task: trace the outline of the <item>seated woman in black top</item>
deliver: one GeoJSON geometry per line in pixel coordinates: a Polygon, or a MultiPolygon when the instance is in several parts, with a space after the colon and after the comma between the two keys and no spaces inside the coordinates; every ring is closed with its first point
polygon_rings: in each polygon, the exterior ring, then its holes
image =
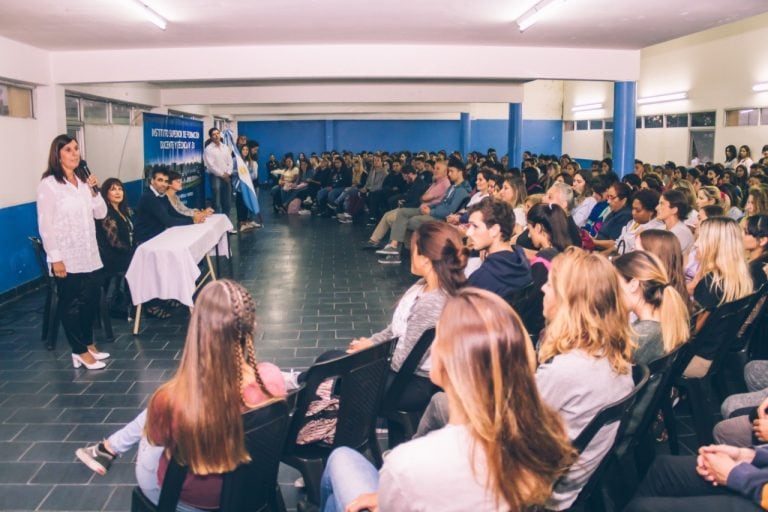
{"type": "Polygon", "coordinates": [[[108,207],[106,217],[96,221],[98,246],[101,258],[104,265],[104,272],[108,275],[125,272],[129,265],[134,251],[133,234],[133,224],[132,220],[133,212],[128,206],[125,198],[123,182],[116,178],[108,178],[101,188],[101,193],[108,207]]]}
{"type": "Polygon", "coordinates": [[[109,178],[104,183],[101,189],[101,193],[107,205],[107,214],[105,218],[96,221],[96,233],[100,256],[104,266],[104,286],[107,292],[107,298],[110,309],[116,317],[126,318],[131,316],[129,310],[131,305],[130,292],[123,278],[111,284],[112,278],[119,274],[124,274],[127,270],[134,252],[133,221],[132,223],[133,212],[128,206],[125,198],[123,182],[116,178],[109,178]]]}
{"type": "MultiPolygon", "coordinates": [[[[706,323],[711,313],[719,306],[745,297],[753,292],[753,285],[740,244],[742,236],[736,221],[727,217],[713,217],[706,220],[700,224],[697,246],[700,263],[699,269],[693,281],[694,314],[698,313],[695,324],[694,333],[698,333],[706,323]]],[[[719,349],[719,338],[713,339],[703,336],[694,336],[692,347],[695,355],[683,374],[687,377],[694,378],[705,375],[719,349]]]]}
{"type": "Polygon", "coordinates": [[[632,215],[630,198],[632,194],[631,188],[627,185],[623,183],[615,183],[608,188],[606,195],[610,211],[593,240],[596,249],[610,251],[614,248],[616,239],[621,235],[623,227],[632,219],[632,215]]]}

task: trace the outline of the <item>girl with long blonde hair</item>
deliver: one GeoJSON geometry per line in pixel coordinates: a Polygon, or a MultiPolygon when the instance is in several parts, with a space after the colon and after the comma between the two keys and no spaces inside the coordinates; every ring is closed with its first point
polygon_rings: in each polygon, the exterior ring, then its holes
{"type": "Polygon", "coordinates": [[[637,346],[633,359],[635,363],[647,364],[673,351],[688,340],[690,333],[688,310],[686,304],[670,280],[662,262],[652,253],[641,251],[635,251],[621,256],[612,261],[621,278],[619,281],[622,291],[623,300],[627,308],[636,315],[637,319],[632,325],[637,346]]]}
{"type": "Polygon", "coordinates": [[[532,346],[519,317],[502,299],[490,292],[470,287],[462,290],[447,302],[437,325],[437,334],[432,349],[434,363],[429,374],[434,383],[446,390],[449,408],[449,425],[427,435],[396,447],[387,457],[380,473],[355,450],[340,447],[331,454],[323,478],[323,511],[396,510],[400,512],[422,510],[460,511],[524,510],[545,504],[552,493],[554,484],[574,459],[574,452],[560,416],[541,400],[534,378],[535,358],[532,346]]]}
{"type": "MultiPolygon", "coordinates": [[[[571,247],[553,259],[547,282],[542,288],[544,292],[543,310],[546,323],[538,354],[540,365],[536,374],[538,387],[544,401],[559,412],[566,424],[569,437],[574,439],[603,407],[628,395],[633,388],[631,364],[634,345],[627,310],[622,301],[618,275],[606,256],[571,247]]],[[[600,431],[556,487],[547,509],[562,510],[571,506],[595,469],[611,448],[617,430],[616,426],[600,431]]]]}
{"type": "MultiPolygon", "coordinates": [[[[729,217],[711,217],[701,223],[696,244],[699,263],[699,268],[691,284],[696,318],[694,332],[698,333],[706,323],[711,313],[719,306],[745,297],[753,292],[753,282],[743,252],[743,240],[742,233],[737,222],[729,217]]],[[[716,342],[720,340],[700,336],[694,339],[693,349],[695,355],[685,372],[685,377],[699,377],[705,375],[720,347],[716,342]]]]}

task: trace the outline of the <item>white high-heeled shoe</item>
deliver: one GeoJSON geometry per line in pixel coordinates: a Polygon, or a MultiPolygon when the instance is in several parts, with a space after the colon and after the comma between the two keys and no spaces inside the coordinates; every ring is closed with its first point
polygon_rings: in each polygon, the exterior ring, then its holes
{"type": "Polygon", "coordinates": [[[109,358],[110,354],[105,352],[95,351],[97,352],[92,351],[89,349],[90,354],[98,361],[104,360],[109,358]]]}
{"type": "Polygon", "coordinates": [[[72,359],[73,367],[77,369],[84,365],[88,370],[103,369],[107,366],[104,362],[97,360],[93,363],[89,363],[82,359],[80,355],[72,353],[72,359]]]}

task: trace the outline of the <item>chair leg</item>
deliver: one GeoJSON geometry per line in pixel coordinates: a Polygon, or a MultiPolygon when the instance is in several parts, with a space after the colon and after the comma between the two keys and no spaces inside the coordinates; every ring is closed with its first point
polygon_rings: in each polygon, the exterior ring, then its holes
{"type": "Polygon", "coordinates": [[[46,347],[49,350],[55,350],[59,325],[58,304],[58,294],[56,290],[53,290],[51,294],[51,301],[49,310],[47,315],[48,317],[48,323],[46,347]]]}
{"type": "Polygon", "coordinates": [[[380,469],[383,464],[383,459],[381,451],[376,433],[375,428],[372,428],[371,434],[369,436],[368,448],[370,452],[375,466],[380,469]]]}
{"type": "Polygon", "coordinates": [[[99,310],[100,321],[106,341],[110,342],[114,340],[113,330],[112,329],[111,320],[108,309],[106,297],[106,291],[104,287],[100,287],[99,310]]]}
{"type": "Polygon", "coordinates": [[[712,391],[709,381],[704,379],[690,379],[687,383],[688,394],[693,418],[694,426],[698,440],[699,446],[712,444],[713,440],[712,433],[714,426],[713,416],[712,391]]]}
{"type": "Polygon", "coordinates": [[[51,308],[52,296],[54,292],[50,285],[47,286],[46,296],[44,308],[42,328],[41,339],[42,341],[46,341],[48,336],[49,326],[49,320],[51,308]]]}
{"type": "Polygon", "coordinates": [[[662,400],[662,412],[664,420],[664,425],[667,431],[669,448],[672,455],[679,455],[679,445],[676,420],[671,399],[667,394],[662,400]]]}
{"type": "Polygon", "coordinates": [[[324,467],[324,461],[321,459],[310,459],[308,460],[303,460],[300,468],[298,468],[300,471],[304,480],[306,493],[309,501],[316,505],[320,505],[320,496],[321,480],[324,467]]]}

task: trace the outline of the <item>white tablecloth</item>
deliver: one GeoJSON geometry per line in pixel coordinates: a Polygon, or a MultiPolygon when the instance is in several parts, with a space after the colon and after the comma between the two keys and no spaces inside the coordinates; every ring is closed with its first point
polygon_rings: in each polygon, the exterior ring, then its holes
{"type": "Polygon", "coordinates": [[[218,253],[223,256],[228,256],[228,243],[226,232],[234,227],[228,217],[222,214],[215,214],[207,218],[204,223],[169,228],[160,234],[138,246],[126,274],[134,306],[155,299],[173,299],[192,307],[197,278],[201,275],[198,265],[207,253],[218,247],[218,253]]]}

